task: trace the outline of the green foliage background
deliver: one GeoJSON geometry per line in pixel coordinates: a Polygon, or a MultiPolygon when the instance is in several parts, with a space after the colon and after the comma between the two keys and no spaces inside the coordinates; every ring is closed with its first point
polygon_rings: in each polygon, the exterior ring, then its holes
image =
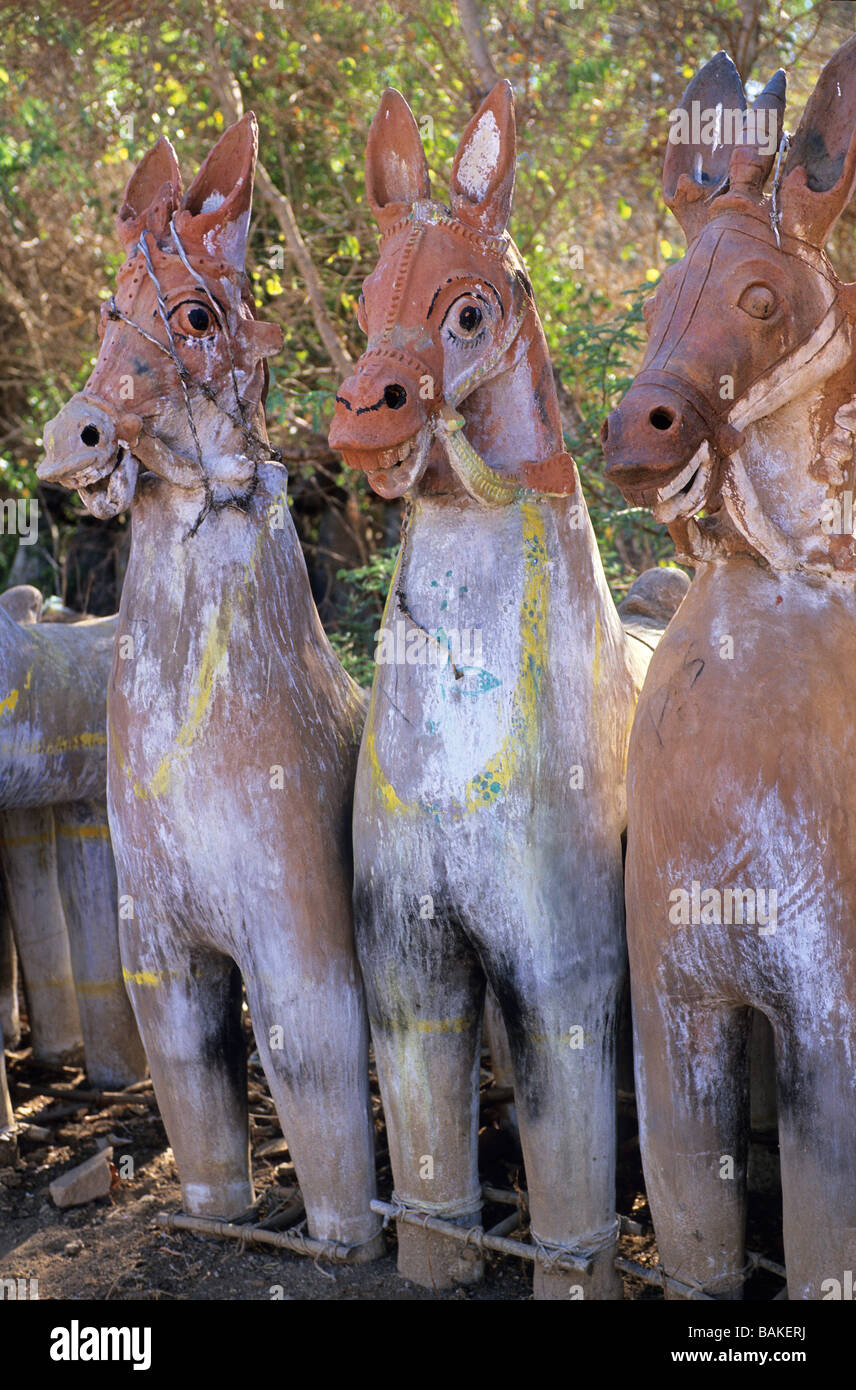
{"type": "MultiPolygon", "coordinates": [[[[512,230],[528,265],[557,372],[568,444],[578,461],[612,590],[618,597],[638,570],[671,555],[669,536],[646,515],[626,509],[602,476],[598,428],[637,368],[643,339],[640,304],[667,263],[681,255],[683,238],[662,201],[659,183],[670,111],[696,67],[723,46],[736,58],[751,97],[781,63],[791,69],[788,126],[792,129],[821,64],[854,28],[850,0],[709,0],[689,7],[666,0],[598,0],[457,5],[450,0],[378,0],[369,6],[333,0],[148,0],[47,0],[34,8],[0,3],[3,38],[0,93],[0,497],[35,495],[43,425],[85,381],[97,351],[96,314],[122,261],[112,222],[133,164],[162,132],[177,148],[186,184],[241,102],[260,119],[260,155],[277,189],[287,196],[319,281],[323,315],[351,358],[363,350],[354,314],[361,281],[374,265],[377,235],[365,202],[361,170],[368,126],[384,87],[394,85],[406,95],[422,128],[435,188],[443,197],[458,137],[486,87],[461,21],[475,7],[494,71],[514,84],[518,118],[519,161],[512,230]]],[[[250,266],[261,315],[283,325],[285,347],[273,366],[269,408],[271,435],[289,459],[295,517],[309,559],[330,576],[322,613],[343,656],[362,677],[395,546],[395,524],[325,447],[326,424],[340,372],[324,344],[302,274],[271,203],[256,195],[250,266]]],[[[74,501],[41,494],[50,526],[42,531],[40,582],[46,592],[68,593],[70,550],[82,516],[74,501]]],[[[853,279],[853,213],[844,215],[833,250],[841,272],[853,279]]],[[[15,537],[0,536],[0,587],[8,579],[15,555],[15,537]]]]}

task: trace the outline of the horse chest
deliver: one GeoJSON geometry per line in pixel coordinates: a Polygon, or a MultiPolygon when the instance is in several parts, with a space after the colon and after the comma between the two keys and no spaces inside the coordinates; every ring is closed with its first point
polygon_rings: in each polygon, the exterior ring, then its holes
{"type": "Polygon", "coordinates": [[[830,942],[850,934],[856,887],[852,848],[856,831],[856,742],[846,708],[856,662],[856,623],[849,600],[792,576],[776,576],[743,564],[701,577],[654,656],[638,710],[628,759],[628,806],[632,829],[628,857],[628,925],[632,934],[637,923],[662,941],[683,983],[714,991],[739,983],[743,992],[765,995],[777,984],[790,993],[828,951],[830,942]]]}
{"type": "Polygon", "coordinates": [[[183,875],[205,896],[208,884],[246,883],[249,863],[260,887],[273,888],[294,867],[340,781],[342,756],[334,733],[324,733],[313,750],[308,737],[317,698],[305,660],[298,661],[288,635],[290,622],[304,632],[303,613],[289,614],[291,567],[288,556],[267,555],[271,540],[264,532],[240,534],[230,547],[227,526],[237,530],[240,518],[225,519],[218,563],[185,563],[181,537],[172,541],[173,566],[156,564],[147,529],[134,536],[139,546],[125,586],[109,694],[111,820],[116,824],[120,852],[134,861],[136,877],[165,861],[179,892],[183,875]]]}
{"type": "Polygon", "coordinates": [[[419,808],[430,818],[453,821],[496,805],[530,804],[533,781],[541,772],[543,796],[548,799],[551,770],[540,756],[544,747],[555,743],[556,704],[547,697],[548,686],[573,683],[572,654],[577,646],[569,623],[566,648],[558,650],[549,608],[561,598],[566,578],[540,509],[532,505],[472,524],[413,526],[395,577],[378,644],[375,683],[364,745],[363,774],[390,806],[419,808]]]}

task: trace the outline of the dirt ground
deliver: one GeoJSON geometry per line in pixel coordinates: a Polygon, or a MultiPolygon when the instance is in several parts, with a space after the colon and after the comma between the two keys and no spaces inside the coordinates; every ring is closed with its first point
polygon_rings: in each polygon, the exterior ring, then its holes
{"type": "MultiPolygon", "coordinates": [[[[531,1296],[531,1267],[524,1260],[488,1254],[483,1284],[441,1295],[401,1281],[396,1272],[394,1234],[387,1232],[387,1256],[366,1266],[329,1265],[283,1251],[258,1249],[159,1226],[155,1216],[180,1211],[180,1192],[175,1165],[149,1082],[117,1095],[91,1092],[81,1068],[49,1067],[33,1062],[25,1034],[19,1051],[5,1054],[17,1122],[49,1130],[48,1140],[22,1130],[17,1163],[0,1168],[0,1278],[37,1280],[41,1300],[378,1300],[528,1300],[531,1296]],[[110,1194],[85,1206],[58,1211],[47,1192],[53,1179],[95,1153],[100,1142],[112,1144],[116,1178],[110,1194]]],[[[249,1077],[254,1176],[260,1198],[259,1221],[269,1220],[299,1199],[294,1172],[248,1029],[249,1077]]],[[[656,1265],[657,1253],[645,1197],[632,1099],[625,1097],[619,1107],[618,1210],[640,1225],[643,1234],[622,1236],[619,1254],[646,1265],[656,1265]]],[[[525,1190],[525,1173],[512,1139],[501,1127],[502,1109],[484,1054],[479,1164],[483,1180],[498,1187],[525,1190]]],[[[748,1246],[781,1263],[779,1199],[751,1194],[748,1246]]],[[[387,1200],[392,1186],[380,1100],[373,1077],[373,1101],[376,1119],[379,1196],[387,1200]]],[[[782,1286],[776,1276],[759,1271],[747,1289],[747,1298],[770,1300],[782,1286]]],[[[630,1276],[624,1278],[626,1300],[662,1299],[662,1291],[630,1276]]],[[[482,1216],[486,1229],[509,1214],[509,1206],[487,1206],[482,1216]]]]}

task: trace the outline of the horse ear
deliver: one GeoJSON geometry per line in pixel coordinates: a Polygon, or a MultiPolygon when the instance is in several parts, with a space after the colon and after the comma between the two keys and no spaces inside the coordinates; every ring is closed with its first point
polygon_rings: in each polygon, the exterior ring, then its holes
{"type": "Polygon", "coordinates": [[[837,219],[850,199],[856,179],[856,35],[839,48],[823,69],[807,105],[791,145],[781,185],[782,227],[818,247],[822,247],[837,219]]]}
{"type": "Polygon", "coordinates": [[[681,225],[689,242],[697,235],[712,213],[702,199],[725,180],[736,143],[735,135],[747,107],[741,77],[729,55],[720,50],[690,81],[673,116],[664,164],[662,185],[664,199],[681,225]],[[714,128],[718,121],[723,128],[715,134],[731,134],[732,140],[715,139],[714,128]],[[727,128],[721,117],[725,110],[730,113],[727,128]]]}
{"type": "Polygon", "coordinates": [[[752,192],[759,203],[763,202],[763,189],[771,171],[781,142],[787,91],[787,75],[783,69],[778,69],[754,102],[746,116],[743,128],[743,143],[736,145],[728,168],[731,187],[742,186],[745,192],[752,192]]]}
{"type": "Polygon", "coordinates": [[[399,220],[416,201],[431,199],[430,177],[419,131],[411,109],[401,93],[394,89],[387,89],[384,93],[370,128],[366,149],[365,176],[368,202],[379,225],[383,228],[399,220]]]}
{"type": "Polygon", "coordinates": [[[127,184],[117,219],[117,231],[123,245],[129,250],[137,241],[143,229],[148,227],[156,238],[163,236],[181,197],[181,176],[175,152],[170,141],[162,135],[140,162],[127,184]]]}
{"type": "Polygon", "coordinates": [[[196,249],[213,257],[222,257],[238,269],[243,271],[253,192],[253,184],[258,144],[258,129],[255,115],[249,111],[242,119],[225,131],[207,157],[183,199],[174,225],[187,250],[196,249]]]}
{"type": "Polygon", "coordinates": [[[486,234],[499,235],[505,230],[511,210],[516,162],[516,135],[513,92],[510,82],[503,80],[496,85],[482,103],[465,130],[453,163],[451,179],[451,210],[457,218],[486,234]]]}

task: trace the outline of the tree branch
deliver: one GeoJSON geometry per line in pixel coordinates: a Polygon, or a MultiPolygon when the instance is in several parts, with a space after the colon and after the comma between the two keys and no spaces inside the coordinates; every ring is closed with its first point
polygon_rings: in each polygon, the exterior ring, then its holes
{"type": "Polygon", "coordinates": [[[275,187],[264,165],[258,162],[256,170],[256,186],[271,209],[285,238],[287,245],[305,285],[316,329],[332,362],[340,376],[348,376],[353,360],[337,333],[324,302],[322,285],[310,253],[301,235],[290,200],[275,187]]]}
{"type": "Polygon", "coordinates": [[[467,46],[472,64],[478,79],[480,94],[483,98],[495,86],[499,79],[488,48],[475,0],[457,0],[457,7],[460,24],[467,46]]]}
{"type": "MultiPolygon", "coordinates": [[[[254,183],[279,224],[290,253],[303,280],[316,329],[333,365],[341,378],[349,375],[353,360],[341,339],[326,308],[321,280],[299,228],[290,199],[276,188],[263,163],[257,162],[254,183]]],[[[209,30],[210,80],[225,117],[232,123],[240,119],[244,111],[243,99],[238,81],[223,60],[211,26],[209,30]]]]}

